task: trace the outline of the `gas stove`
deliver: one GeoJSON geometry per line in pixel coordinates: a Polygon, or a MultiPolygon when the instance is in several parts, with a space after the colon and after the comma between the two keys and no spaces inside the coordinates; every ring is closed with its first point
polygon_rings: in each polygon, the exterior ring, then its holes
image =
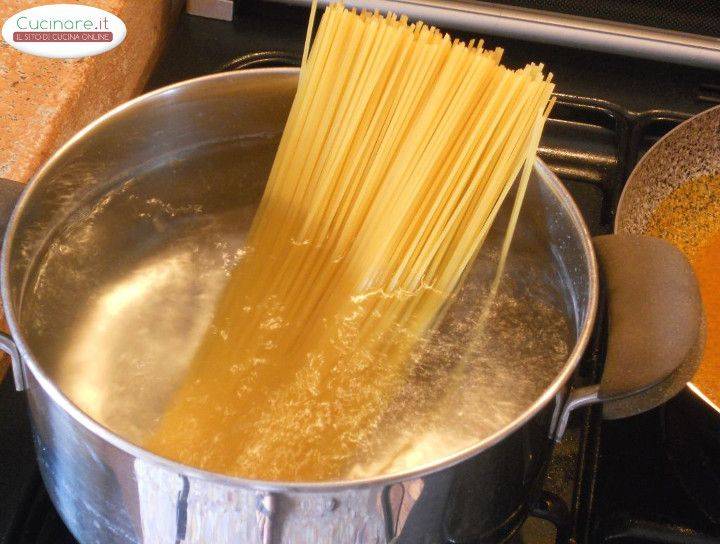
{"type": "MultiPolygon", "coordinates": [[[[665,406],[632,419],[604,422],[597,407],[578,411],[564,440],[555,449],[542,493],[520,531],[510,537],[512,542],[529,544],[564,543],[720,543],[720,446],[701,434],[686,431],[693,426],[676,409],[669,418],[665,406]]],[[[503,45],[509,66],[542,59],[557,78],[557,102],[541,143],[540,155],[565,184],[579,205],[593,235],[610,232],[616,206],[623,184],[638,159],[657,139],[689,116],[720,102],[720,73],[705,69],[485,35],[488,46],[503,45]]],[[[303,45],[308,9],[249,1],[235,4],[234,22],[214,20],[185,14],[149,81],[148,90],[181,80],[218,71],[251,67],[296,64],[303,45]]],[[[29,422],[23,397],[14,392],[9,375],[0,386],[0,431],[5,440],[0,443],[0,544],[69,544],[75,542],[56,513],[44,489],[35,463],[29,422]]],[[[597,382],[603,360],[603,328],[601,322],[575,378],[579,385],[597,382]]],[[[684,403],[683,394],[672,403],[684,403]]]]}

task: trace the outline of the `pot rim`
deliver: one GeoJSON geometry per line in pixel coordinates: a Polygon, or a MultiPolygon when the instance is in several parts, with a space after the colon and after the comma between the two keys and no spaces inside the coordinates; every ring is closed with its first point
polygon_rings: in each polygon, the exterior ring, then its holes
{"type": "MultiPolygon", "coordinates": [[[[716,115],[720,116],[720,105],[717,105],[703,111],[683,121],[663,136],[653,144],[637,162],[629,175],[618,200],[615,217],[613,224],[613,232],[617,234],[621,232],[620,225],[620,221],[627,216],[632,215],[632,211],[626,203],[628,191],[635,185],[636,173],[646,162],[654,160],[654,154],[666,140],[674,134],[693,129],[693,126],[707,117],[716,115]]],[[[703,391],[703,390],[692,381],[686,385],[694,395],[720,418],[720,406],[710,399],[703,391]]]]}
{"type": "Polygon", "coordinates": [[[186,80],[154,90],[121,104],[98,118],[79,131],[56,151],[34,175],[23,192],[13,212],[5,234],[0,263],[0,292],[8,325],[21,357],[23,370],[28,369],[45,393],[66,413],[87,430],[134,458],[160,466],[176,473],[218,485],[246,487],[266,491],[284,491],[325,493],[366,487],[387,485],[424,476],[450,467],[478,454],[496,444],[515,431],[536,414],[559,394],[574,372],[584,352],[592,332],[598,304],[598,276],[596,259],[589,231],[575,202],[561,182],[540,159],[536,158],[535,167],[546,179],[550,188],[555,193],[581,236],[583,250],[588,263],[588,279],[589,297],[584,321],[579,328],[575,344],[562,369],[541,395],[523,412],[508,425],[468,447],[429,463],[394,473],[358,479],[331,480],[314,482],[290,481],[265,481],[226,475],[197,468],[162,457],[128,441],[93,419],[72,402],[59,388],[35,360],[17,321],[15,311],[9,297],[10,252],[23,212],[46,172],[72,147],[99,126],[111,123],[117,115],[162,94],[169,93],[194,85],[201,85],[209,81],[229,78],[249,78],[272,75],[298,75],[299,68],[261,68],[212,74],[186,80]]]}

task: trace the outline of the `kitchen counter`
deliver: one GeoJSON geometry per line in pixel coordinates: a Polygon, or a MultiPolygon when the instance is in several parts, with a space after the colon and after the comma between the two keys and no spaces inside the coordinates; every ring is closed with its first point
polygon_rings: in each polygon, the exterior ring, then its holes
{"type": "MultiPolygon", "coordinates": [[[[83,4],[96,6],[119,16],[127,25],[127,36],[122,44],[110,52],[92,57],[64,60],[38,57],[16,51],[4,42],[0,43],[0,176],[25,183],[48,156],[74,133],[99,115],[140,92],[143,88],[162,47],[171,21],[171,2],[162,0],[83,0],[83,4]]],[[[7,0],[0,4],[0,20],[5,20],[16,12],[47,1],[7,0]]]]}
{"type": "MultiPolygon", "coordinates": [[[[49,59],[21,53],[0,40],[0,176],[25,183],[48,157],[78,130],[103,113],[141,92],[162,49],[181,2],[165,0],[65,0],[64,3],[80,3],[97,7],[115,14],[126,23],[127,34],[123,43],[112,51],[96,56],[79,59],[49,59]]],[[[0,5],[0,23],[20,10],[48,3],[44,0],[4,0],[0,5]]],[[[0,378],[5,373],[0,362],[0,378]]]]}

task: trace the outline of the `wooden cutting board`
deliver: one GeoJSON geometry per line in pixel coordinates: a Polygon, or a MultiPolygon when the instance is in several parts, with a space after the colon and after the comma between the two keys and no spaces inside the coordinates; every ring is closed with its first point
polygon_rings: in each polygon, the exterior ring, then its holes
{"type": "MultiPolygon", "coordinates": [[[[181,2],[167,0],[64,0],[65,3],[80,3],[97,7],[116,14],[127,25],[127,36],[121,45],[108,53],[82,59],[48,59],[21,53],[0,40],[0,176],[26,183],[37,169],[57,148],[82,127],[103,113],[141,92],[165,42],[168,32],[174,24],[181,2]]],[[[23,9],[49,3],[45,0],[4,0],[0,5],[0,22],[23,9]]],[[[0,361],[0,379],[7,370],[7,360],[0,361]]],[[[7,331],[3,318],[0,324],[7,331]]]]}

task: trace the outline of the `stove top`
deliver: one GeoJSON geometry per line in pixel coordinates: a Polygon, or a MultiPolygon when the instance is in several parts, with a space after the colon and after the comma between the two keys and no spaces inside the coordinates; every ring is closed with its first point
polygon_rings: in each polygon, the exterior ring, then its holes
{"type": "MultiPolygon", "coordinates": [[[[564,440],[556,447],[541,497],[513,542],[529,544],[570,543],[697,543],[720,544],[720,445],[704,435],[674,408],[662,407],[626,421],[602,422],[597,406],[576,413],[564,440]]],[[[593,234],[610,233],[615,208],[625,179],[640,156],[661,136],[691,115],[720,102],[720,74],[712,71],[488,36],[488,45],[503,44],[508,65],[519,65],[530,60],[543,60],[556,75],[558,100],[541,143],[540,155],[574,195],[593,234]]],[[[238,4],[234,23],[183,15],[176,31],[148,84],[149,89],[212,72],[262,65],[295,65],[303,44],[307,14],[306,9],[248,0],[238,4]]],[[[0,431],[6,439],[0,443],[0,544],[70,544],[75,542],[54,510],[43,487],[34,458],[31,435],[23,396],[14,392],[8,376],[0,386],[0,431]]],[[[595,383],[603,361],[601,326],[576,375],[577,384],[595,383]]],[[[672,404],[680,406],[687,401],[683,395],[672,404]]]]}

